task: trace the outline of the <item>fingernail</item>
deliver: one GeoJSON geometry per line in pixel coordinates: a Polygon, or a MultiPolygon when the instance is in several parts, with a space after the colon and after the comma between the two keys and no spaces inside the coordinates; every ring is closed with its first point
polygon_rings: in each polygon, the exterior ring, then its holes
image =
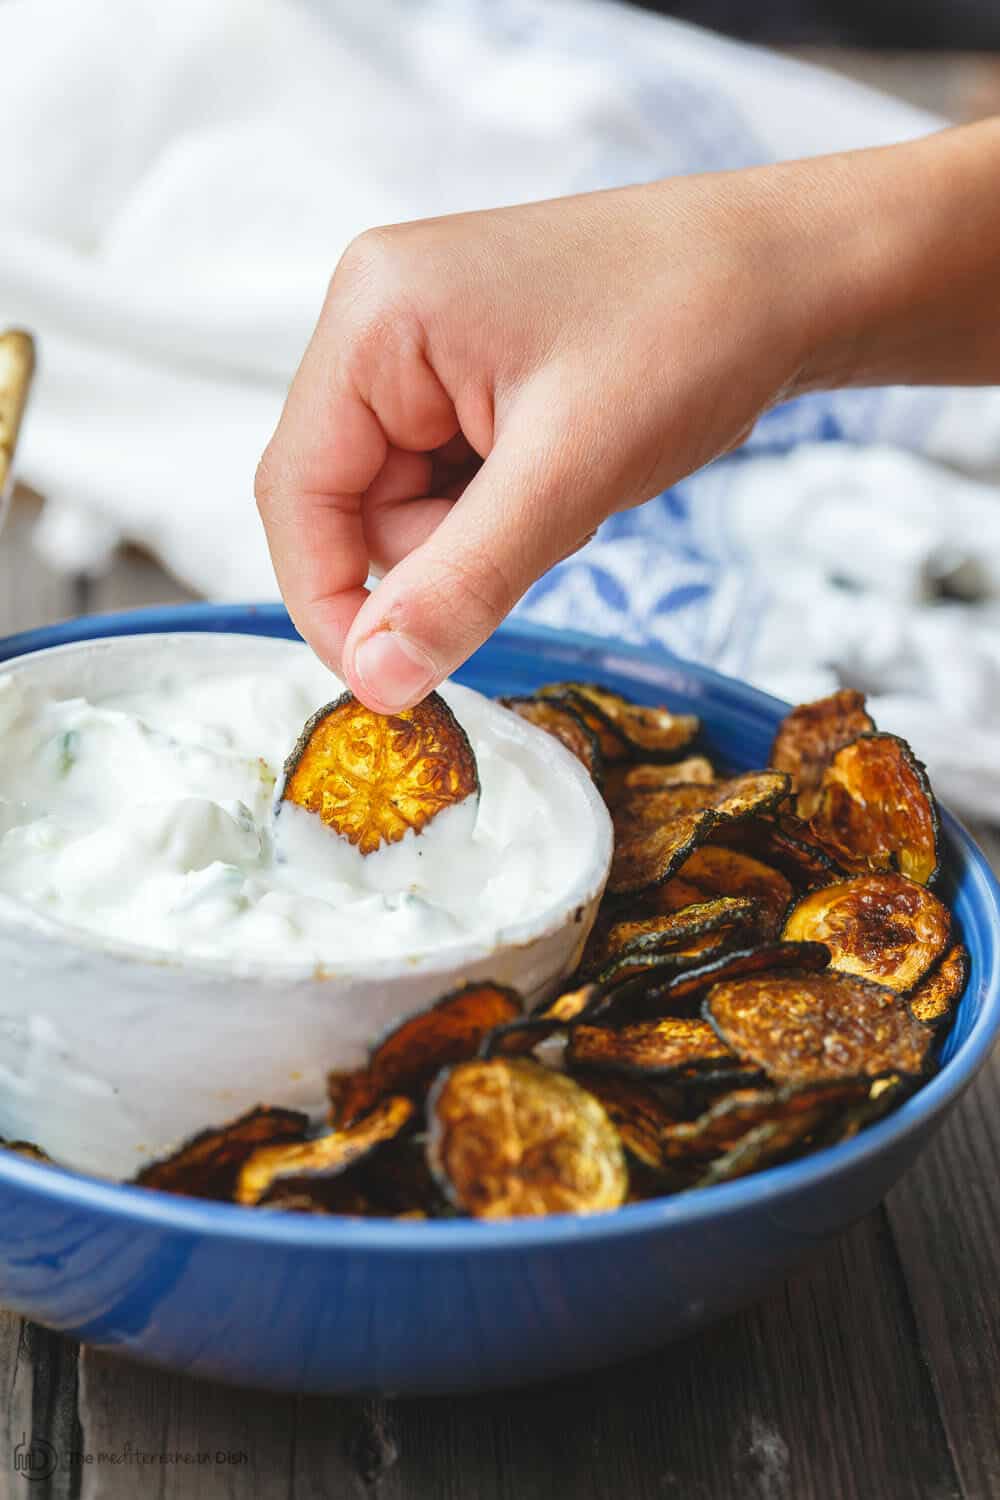
{"type": "Polygon", "coordinates": [[[400,632],[383,629],[363,640],[354,653],[354,671],[374,701],[390,712],[409,706],[423,697],[434,685],[437,678],[436,668],[428,655],[400,632]]]}

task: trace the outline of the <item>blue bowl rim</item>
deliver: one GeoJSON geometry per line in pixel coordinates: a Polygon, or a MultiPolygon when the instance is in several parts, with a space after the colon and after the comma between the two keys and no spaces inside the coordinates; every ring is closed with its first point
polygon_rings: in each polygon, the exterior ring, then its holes
{"type": "MultiPolygon", "coordinates": [[[[983,1065],[1000,1032],[1000,888],[981,852],[959,820],[942,808],[942,820],[954,858],[972,876],[990,935],[982,1004],[971,1031],[954,1056],[900,1108],[852,1139],[814,1154],[711,1189],[627,1205],[609,1213],[488,1222],[461,1219],[423,1223],[268,1214],[252,1208],[179,1197],[81,1175],[0,1152],[0,1183],[38,1198],[112,1217],[127,1216],[159,1230],[310,1250],[407,1255],[502,1252],[535,1246],[553,1249],[582,1240],[606,1241],[702,1223],[810,1191],[905,1141],[949,1107],[983,1065]]],[[[199,629],[239,631],[250,623],[287,623],[287,614],[281,605],[215,605],[194,603],[86,617],[0,639],[0,662],[32,651],[96,636],[199,629]]],[[[677,663],[678,668],[770,715],[788,706],[760,690],[668,653],[512,620],[500,626],[500,633],[526,644],[557,645],[638,662],[677,663]]]]}

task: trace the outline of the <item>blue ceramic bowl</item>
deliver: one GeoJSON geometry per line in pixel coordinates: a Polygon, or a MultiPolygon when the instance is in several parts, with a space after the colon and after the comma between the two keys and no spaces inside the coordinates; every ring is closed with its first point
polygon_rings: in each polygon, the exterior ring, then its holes
{"type": "MultiPolygon", "coordinates": [[[[101,1183],[0,1153],[0,1301],[27,1316],[86,1341],[193,1374],[283,1389],[417,1392],[481,1388],[549,1377],[645,1352],[753,1298],[816,1244],[871,1210],[918,1152],[981,1066],[1000,1028],[998,888],[984,858],[957,822],[945,815],[945,897],[954,905],[971,957],[971,977],[936,1076],[894,1114],[849,1142],[741,1181],[592,1218],[563,1217],[502,1223],[362,1221],[271,1214],[101,1183]]],[[[503,628],[457,675],[485,693],[524,691],[552,678],[597,678],[648,702],[668,700],[703,717],[714,753],[733,767],[764,765],[782,704],[743,685],[663,655],[513,625],[503,628]]],[[[191,606],[85,619],[0,642],[0,660],[72,640],[129,633],[192,630],[295,635],[281,608],[191,606]]]]}

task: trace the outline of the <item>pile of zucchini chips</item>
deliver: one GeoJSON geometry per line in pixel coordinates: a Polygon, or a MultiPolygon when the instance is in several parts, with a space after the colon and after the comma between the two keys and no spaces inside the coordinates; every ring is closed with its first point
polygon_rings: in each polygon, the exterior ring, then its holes
{"type": "MultiPolygon", "coordinates": [[[[137,1176],[149,1188],[288,1211],[423,1219],[461,1215],[485,1219],[610,1210],[631,1202],[708,1188],[849,1138],[898,1105],[926,1079],[967,977],[967,955],[933,886],[939,867],[939,817],[923,768],[902,739],[876,731],[860,694],[848,690],[791,711],[779,727],[767,769],[726,776],[702,752],[697,718],[639,704],[595,685],[573,682],[502,702],[558,739],[586,766],[612,814],[616,845],[608,885],[577,970],[556,996],[529,1012],[516,992],[495,983],[476,983],[445,996],[376,1042],[363,1068],[329,1076],[329,1119],[320,1131],[300,1112],[263,1107],[202,1134],[137,1176]]],[[[405,716],[382,720],[351,700],[331,706],[381,775],[361,818],[344,789],[324,801],[321,751],[332,729],[321,713],[298,746],[304,800],[364,847],[377,848],[379,820],[397,816],[390,790],[397,761],[405,762],[409,827],[419,822],[421,746],[433,758],[426,785],[436,805],[467,796],[477,783],[462,730],[434,696],[405,716]]]]}

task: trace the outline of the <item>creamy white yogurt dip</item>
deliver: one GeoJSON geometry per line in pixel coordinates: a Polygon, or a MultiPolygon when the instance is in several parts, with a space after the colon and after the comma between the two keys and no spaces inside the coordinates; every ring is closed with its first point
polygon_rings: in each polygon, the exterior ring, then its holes
{"type": "Polygon", "coordinates": [[[288,643],[262,656],[261,665],[225,672],[210,658],[202,670],[195,650],[174,661],[167,652],[138,691],[53,694],[18,672],[0,673],[0,891],[69,926],[172,955],[280,964],[311,963],[337,969],[359,958],[419,957],[455,944],[496,941],[500,933],[558,901],[593,854],[593,826],[566,816],[557,762],[535,752],[520,720],[508,735],[495,706],[468,690],[449,684],[441,691],[469,736],[479,767],[481,798],[441,812],[424,831],[365,857],[311,815],[286,804],[276,821],[273,810],[283,762],[312,711],[337,697],[343,688],[306,648],[288,643]]]}

